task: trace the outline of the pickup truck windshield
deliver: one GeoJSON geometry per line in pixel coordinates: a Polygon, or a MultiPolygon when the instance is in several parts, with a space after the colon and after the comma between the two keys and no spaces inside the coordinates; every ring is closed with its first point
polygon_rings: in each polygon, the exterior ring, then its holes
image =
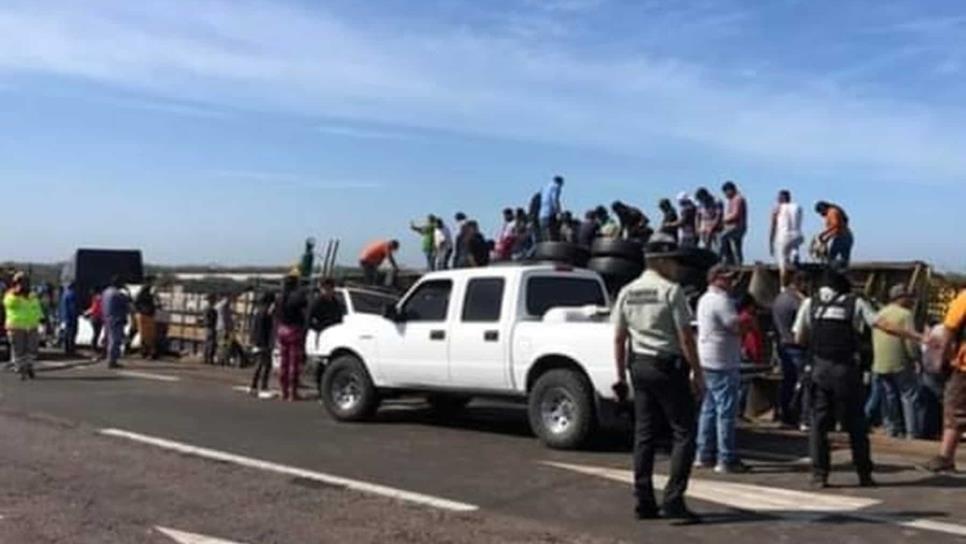
{"type": "Polygon", "coordinates": [[[578,307],[591,305],[600,306],[606,306],[606,298],[600,285],[597,281],[587,278],[571,278],[559,276],[548,276],[544,277],[533,277],[528,280],[527,285],[526,306],[528,314],[535,317],[543,317],[547,310],[557,307],[578,307]]]}

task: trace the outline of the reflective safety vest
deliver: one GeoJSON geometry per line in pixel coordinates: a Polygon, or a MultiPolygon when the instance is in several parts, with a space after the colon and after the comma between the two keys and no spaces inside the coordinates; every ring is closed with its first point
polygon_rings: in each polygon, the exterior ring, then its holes
{"type": "Polygon", "coordinates": [[[813,356],[826,360],[843,363],[852,362],[858,349],[858,335],[854,326],[854,319],[856,308],[856,297],[852,295],[838,295],[833,300],[823,303],[814,298],[811,310],[811,320],[810,351],[813,356]]]}
{"type": "Polygon", "coordinates": [[[39,326],[43,316],[43,311],[39,300],[35,294],[31,293],[26,296],[22,296],[11,290],[6,293],[3,299],[4,308],[6,313],[6,318],[5,325],[7,329],[14,330],[30,330],[35,329],[39,326]]]}

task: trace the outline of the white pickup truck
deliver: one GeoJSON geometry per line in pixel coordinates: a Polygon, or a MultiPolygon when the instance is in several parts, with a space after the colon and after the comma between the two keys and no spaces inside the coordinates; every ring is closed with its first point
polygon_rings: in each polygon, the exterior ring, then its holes
{"type": "Polygon", "coordinates": [[[329,360],[319,386],[323,403],[332,416],[341,421],[361,421],[373,415],[382,398],[401,394],[424,393],[435,407],[445,410],[461,409],[473,397],[514,398],[527,401],[531,428],[548,447],[574,449],[585,443],[605,419],[616,415],[616,404],[611,387],[615,377],[613,354],[613,329],[609,322],[609,300],[603,280],[592,271],[540,264],[499,266],[431,273],[423,277],[395,306],[389,306],[385,315],[361,315],[322,332],[313,351],[329,360]]]}

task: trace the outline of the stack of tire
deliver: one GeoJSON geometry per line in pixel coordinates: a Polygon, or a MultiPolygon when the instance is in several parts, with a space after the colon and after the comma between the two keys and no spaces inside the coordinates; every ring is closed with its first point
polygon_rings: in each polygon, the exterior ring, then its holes
{"type": "Polygon", "coordinates": [[[538,243],[534,249],[533,260],[540,261],[546,261],[584,268],[590,258],[590,253],[588,249],[571,243],[565,242],[546,241],[538,243]]]}
{"type": "Polygon", "coordinates": [[[644,248],[640,242],[633,240],[597,238],[590,249],[591,256],[586,267],[596,272],[602,277],[611,293],[616,293],[624,286],[640,276],[644,269],[644,248]]]}

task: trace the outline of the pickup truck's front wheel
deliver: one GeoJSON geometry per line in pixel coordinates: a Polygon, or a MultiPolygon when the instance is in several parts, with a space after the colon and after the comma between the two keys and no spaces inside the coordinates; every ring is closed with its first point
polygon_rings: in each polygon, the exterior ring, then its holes
{"type": "Polygon", "coordinates": [[[320,392],[323,403],[330,414],[336,419],[342,421],[361,421],[370,417],[375,411],[378,405],[378,395],[370,377],[363,364],[356,357],[349,355],[344,355],[336,358],[328,365],[322,377],[320,392]]]}
{"type": "Polygon", "coordinates": [[[560,369],[547,372],[538,379],[531,392],[529,399],[529,417],[531,426],[536,435],[550,448],[566,450],[578,448],[586,443],[596,429],[596,421],[592,387],[584,376],[572,370],[560,369]]]}

